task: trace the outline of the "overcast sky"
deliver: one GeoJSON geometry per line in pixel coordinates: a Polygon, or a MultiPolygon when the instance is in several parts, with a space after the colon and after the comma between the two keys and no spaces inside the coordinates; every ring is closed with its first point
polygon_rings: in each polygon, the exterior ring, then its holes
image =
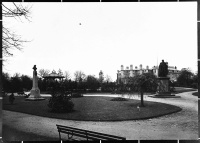
{"type": "Polygon", "coordinates": [[[111,76],[112,80],[116,80],[116,74],[121,65],[130,66],[131,63],[134,67],[142,64],[144,68],[148,65],[150,68],[158,63],[163,59],[169,63],[169,66],[177,66],[178,69],[189,67],[193,72],[197,72],[197,2],[178,2],[166,3],[160,2],[142,3],[133,3],[27,3],[23,4],[32,6],[30,22],[24,19],[22,21],[11,18],[5,18],[3,24],[13,30],[25,40],[31,41],[24,44],[23,51],[13,50],[14,57],[9,58],[2,70],[11,74],[18,73],[32,76],[32,67],[36,64],[38,69],[58,70],[59,68],[64,71],[69,71],[72,77],[75,71],[79,70],[83,71],[86,75],[95,75],[97,78],[100,70],[106,75],[111,76]]]}

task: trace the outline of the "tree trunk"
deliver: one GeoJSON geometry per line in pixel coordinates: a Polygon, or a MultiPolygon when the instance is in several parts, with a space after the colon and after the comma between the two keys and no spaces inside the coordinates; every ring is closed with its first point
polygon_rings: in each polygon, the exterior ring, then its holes
{"type": "Polygon", "coordinates": [[[141,103],[140,107],[144,107],[143,94],[143,89],[141,89],[141,103]]]}

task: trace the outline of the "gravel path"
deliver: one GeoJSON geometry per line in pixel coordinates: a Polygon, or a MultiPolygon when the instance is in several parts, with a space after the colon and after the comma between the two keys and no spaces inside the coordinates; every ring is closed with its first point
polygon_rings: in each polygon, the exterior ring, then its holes
{"type": "Polygon", "coordinates": [[[99,132],[126,137],[127,140],[138,140],[155,139],[159,140],[166,139],[186,139],[190,140],[194,139],[194,140],[198,138],[198,98],[192,95],[193,92],[188,92],[177,94],[182,98],[155,98],[147,97],[143,99],[145,100],[166,103],[178,106],[182,108],[182,111],[173,114],[151,119],[145,120],[128,121],[112,122],[106,122],[78,121],[55,119],[49,118],[36,116],[20,113],[3,110],[3,125],[19,130],[23,132],[31,133],[47,137],[58,138],[58,133],[56,128],[56,124],[59,124],[99,132]]]}

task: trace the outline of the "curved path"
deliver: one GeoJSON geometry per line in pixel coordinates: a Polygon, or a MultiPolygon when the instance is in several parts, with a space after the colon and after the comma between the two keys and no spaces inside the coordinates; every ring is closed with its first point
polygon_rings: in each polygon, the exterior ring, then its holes
{"type": "Polygon", "coordinates": [[[52,138],[58,138],[58,133],[56,128],[56,124],[60,124],[68,126],[100,132],[124,137],[128,140],[138,140],[155,139],[159,140],[166,139],[186,139],[190,140],[198,138],[198,98],[192,95],[193,92],[188,92],[177,94],[182,98],[157,98],[145,97],[144,100],[167,103],[181,107],[183,109],[180,112],[156,118],[145,120],[128,121],[112,122],[103,122],[81,121],[77,121],[57,119],[36,116],[20,113],[3,110],[3,124],[8,127],[19,130],[23,132],[30,133],[52,138]]]}

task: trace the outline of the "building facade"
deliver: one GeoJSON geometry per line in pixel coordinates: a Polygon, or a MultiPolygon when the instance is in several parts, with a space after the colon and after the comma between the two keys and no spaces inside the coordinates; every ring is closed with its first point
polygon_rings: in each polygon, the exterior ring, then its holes
{"type": "MultiPolygon", "coordinates": [[[[139,74],[140,75],[144,73],[151,73],[155,75],[157,78],[158,76],[158,66],[154,66],[151,68],[148,67],[150,66],[146,66],[146,68],[143,68],[142,65],[141,63],[138,68],[136,65],[133,69],[133,65],[130,65],[130,68],[127,66],[125,70],[123,65],[121,65],[121,70],[118,70],[117,73],[117,84],[122,83],[126,84],[127,82],[127,78],[130,77],[134,77],[134,76],[139,74]]],[[[168,76],[170,79],[171,80],[176,81],[178,76],[179,76],[180,72],[181,71],[177,70],[176,65],[175,67],[171,66],[168,66],[168,72],[169,70],[168,76]]]]}

